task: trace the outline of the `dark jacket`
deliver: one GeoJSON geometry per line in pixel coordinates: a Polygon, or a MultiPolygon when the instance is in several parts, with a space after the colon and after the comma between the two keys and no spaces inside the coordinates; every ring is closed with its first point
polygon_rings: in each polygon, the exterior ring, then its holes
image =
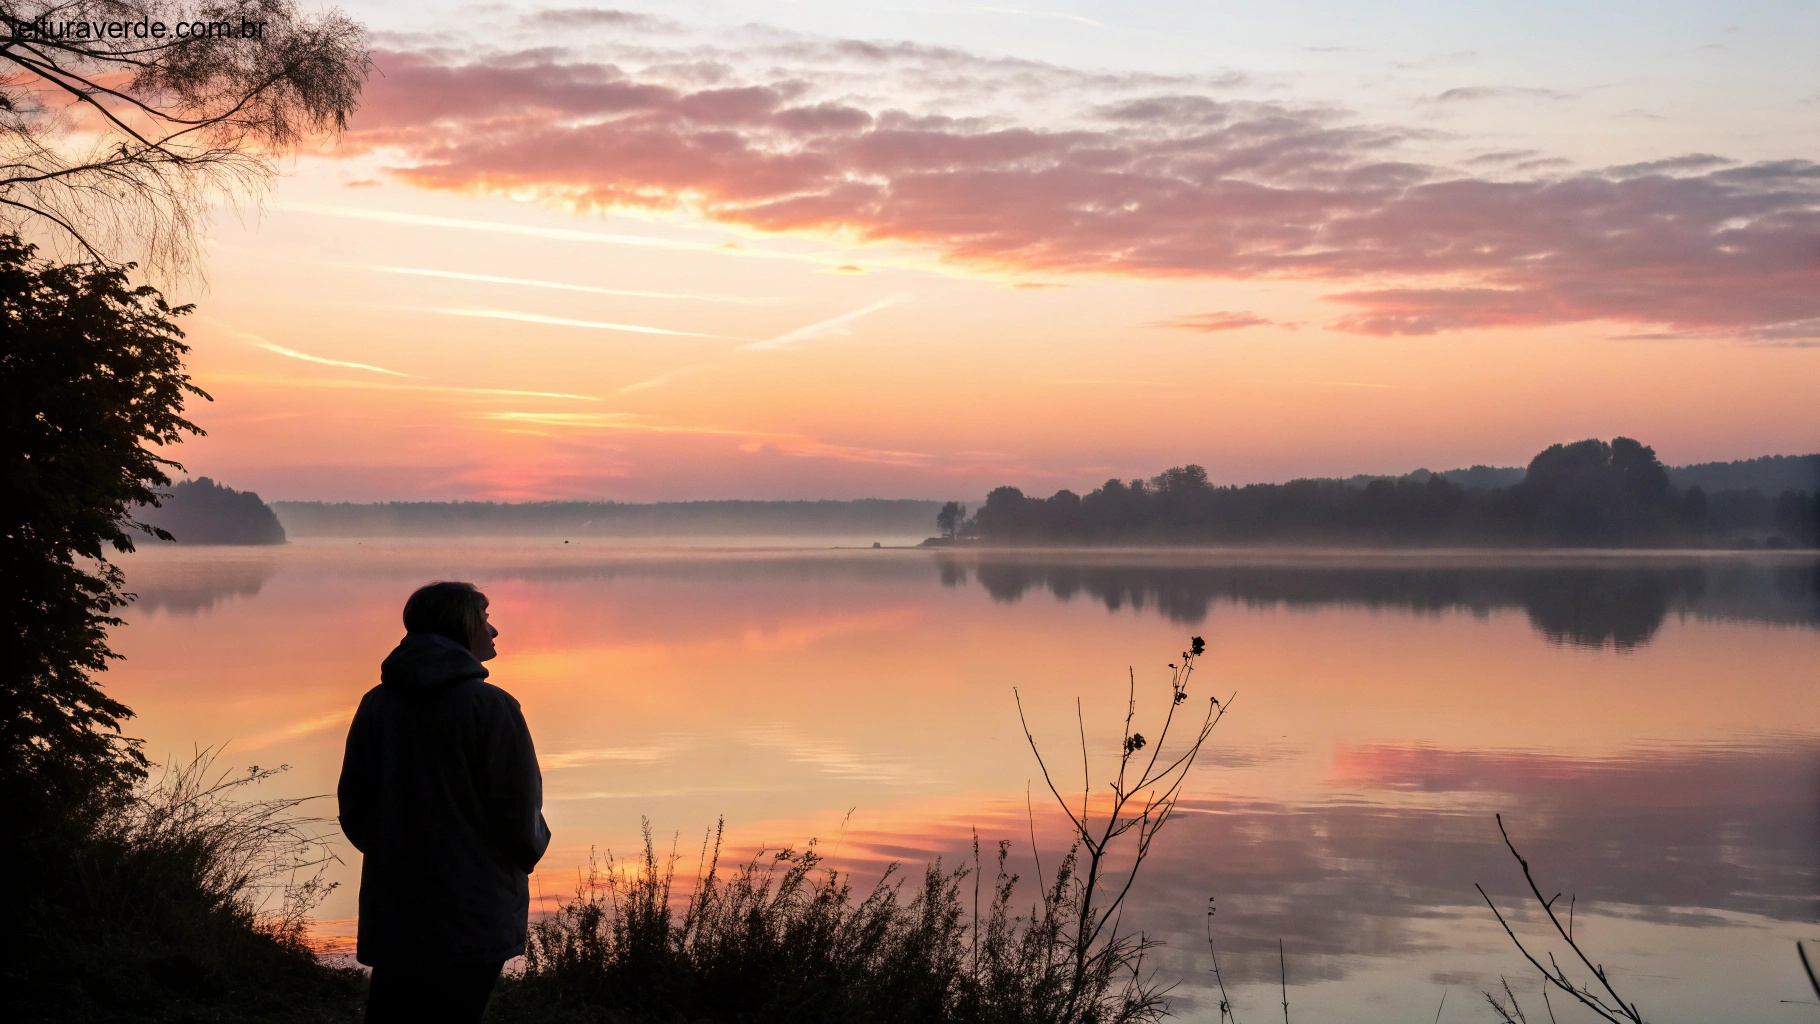
{"type": "Polygon", "coordinates": [[[342,832],[364,855],[359,896],[358,960],[369,965],[409,962],[478,963],[504,961],[524,951],[529,903],[528,875],[548,847],[550,835],[542,814],[541,778],[531,738],[516,699],[485,681],[489,671],[464,647],[438,634],[409,632],[381,666],[381,683],[363,697],[349,730],[338,791],[342,832]]]}

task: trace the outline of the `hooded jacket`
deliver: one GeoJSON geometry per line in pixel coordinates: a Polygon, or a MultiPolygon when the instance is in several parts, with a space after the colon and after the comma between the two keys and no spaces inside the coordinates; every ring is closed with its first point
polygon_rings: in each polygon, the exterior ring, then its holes
{"type": "Polygon", "coordinates": [[[410,632],[382,664],[380,684],[365,694],[350,725],[338,788],[339,818],[343,833],[364,856],[360,883],[357,958],[363,964],[499,962],[524,953],[529,905],[528,876],[549,845],[550,835],[542,813],[541,779],[533,744],[517,700],[486,680],[488,672],[466,647],[435,633],[410,632]]]}

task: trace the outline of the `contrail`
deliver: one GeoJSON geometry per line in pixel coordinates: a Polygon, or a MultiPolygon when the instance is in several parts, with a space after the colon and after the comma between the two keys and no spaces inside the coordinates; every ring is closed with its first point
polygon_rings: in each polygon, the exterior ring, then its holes
{"type": "Polygon", "coordinates": [[[715,364],[695,364],[681,367],[638,382],[627,385],[617,389],[616,394],[624,394],[659,387],[678,377],[706,369],[715,364]]]}
{"type": "Polygon", "coordinates": [[[473,318],[495,319],[549,325],[644,334],[687,337],[723,338],[727,336],[673,330],[647,326],[554,317],[537,314],[500,310],[420,307],[394,307],[414,311],[473,318]]]}
{"type": "Polygon", "coordinates": [[[313,355],[278,345],[251,333],[228,329],[232,333],[258,348],[291,358],[316,364],[353,369],[401,377],[409,377],[413,375],[365,363],[332,359],[313,355]]]}
{"type": "Polygon", "coordinates": [[[576,394],[513,389],[468,387],[422,384],[410,384],[348,379],[274,377],[240,374],[217,374],[209,376],[211,381],[239,383],[262,386],[320,388],[353,390],[415,391],[446,394],[544,398],[595,402],[600,401],[599,397],[576,394]]]}
{"type": "Polygon", "coordinates": [[[615,296],[749,304],[767,304],[789,301],[781,298],[763,297],[746,297],[617,289],[550,281],[471,273],[407,267],[344,264],[347,268],[403,275],[428,277],[615,296]]]}
{"type": "Polygon", "coordinates": [[[282,202],[272,204],[275,209],[389,223],[479,231],[584,243],[656,248],[733,256],[798,261],[827,265],[833,261],[826,257],[745,248],[731,243],[718,244],[517,224],[319,204],[282,202]]]}
{"type": "Polygon", "coordinates": [[[847,325],[860,318],[888,307],[908,301],[909,295],[897,295],[880,300],[865,307],[816,323],[790,331],[770,339],[748,343],[743,350],[772,350],[787,347],[799,341],[832,334],[843,334],[847,332],[847,325]]]}

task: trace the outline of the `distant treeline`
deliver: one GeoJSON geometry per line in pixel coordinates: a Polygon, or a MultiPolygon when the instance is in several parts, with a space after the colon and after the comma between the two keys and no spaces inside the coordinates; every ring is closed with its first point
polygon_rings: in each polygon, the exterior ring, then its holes
{"type": "MultiPolygon", "coordinates": [[[[1150,480],[1109,481],[1084,496],[1065,489],[1043,500],[1008,486],[995,489],[970,519],[952,502],[936,518],[943,535],[999,543],[1309,543],[1429,545],[1502,544],[1581,546],[1697,545],[1811,547],[1820,536],[1820,508],[1813,485],[1776,492],[1677,486],[1651,448],[1628,438],[1554,445],[1535,456],[1514,485],[1473,488],[1454,482],[1443,474],[1372,480],[1358,487],[1339,480],[1300,480],[1286,483],[1215,487],[1200,466],[1174,467],[1150,480]]],[[[1724,482],[1723,463],[1697,468],[1724,482]]]]}
{"type": "MultiPolygon", "coordinates": [[[[1771,497],[1785,491],[1820,492],[1820,453],[1796,456],[1775,455],[1728,462],[1713,462],[1666,467],[1670,481],[1678,490],[1699,487],[1709,494],[1720,490],[1758,491],[1771,497]]],[[[1522,482],[1526,473],[1525,467],[1498,467],[1475,465],[1469,468],[1448,470],[1437,473],[1422,468],[1401,476],[1361,474],[1336,480],[1351,486],[1362,487],[1375,481],[1426,483],[1431,476],[1441,475],[1449,482],[1474,490],[1510,487],[1522,482]]],[[[1325,478],[1318,478],[1318,482],[1331,482],[1325,478]]]]}
{"type": "Polygon", "coordinates": [[[941,503],[921,500],[864,499],[849,501],[699,501],[638,504],[611,502],[553,501],[518,503],[472,502],[398,502],[376,503],[273,502],[273,507],[292,537],[435,537],[520,535],[562,537],[740,536],[796,536],[905,538],[923,535],[941,503]]]}
{"type": "Polygon", "coordinates": [[[286,530],[272,511],[256,493],[226,487],[207,477],[177,482],[158,506],[138,506],[133,515],[140,522],[165,530],[180,544],[267,545],[286,543],[286,530]]]}

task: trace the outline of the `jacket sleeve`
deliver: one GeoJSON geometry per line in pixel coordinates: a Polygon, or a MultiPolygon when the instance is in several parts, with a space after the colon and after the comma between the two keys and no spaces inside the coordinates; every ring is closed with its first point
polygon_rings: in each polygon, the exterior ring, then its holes
{"type": "Polygon", "coordinates": [[[509,863],[528,874],[547,851],[551,836],[543,815],[541,775],[532,739],[518,702],[507,696],[489,731],[487,755],[489,788],[498,830],[496,842],[509,863]]]}
{"type": "Polygon", "coordinates": [[[372,832],[373,783],[370,746],[365,735],[370,731],[366,713],[368,703],[363,699],[350,724],[337,789],[339,823],[343,834],[356,849],[364,853],[369,852],[372,832]]]}

